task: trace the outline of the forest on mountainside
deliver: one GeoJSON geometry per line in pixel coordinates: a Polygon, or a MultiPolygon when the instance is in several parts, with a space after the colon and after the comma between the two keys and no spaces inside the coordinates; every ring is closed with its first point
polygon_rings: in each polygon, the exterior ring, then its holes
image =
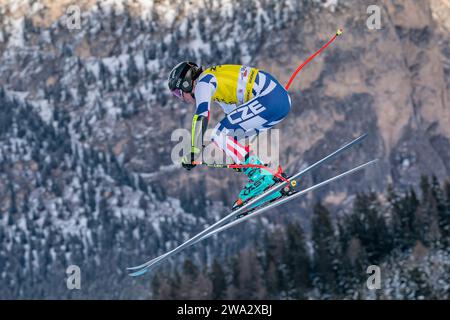
{"type": "Polygon", "coordinates": [[[450,299],[450,254],[448,250],[450,242],[450,183],[445,182],[442,186],[436,177],[421,177],[419,196],[413,188],[400,195],[391,187],[384,193],[361,193],[356,196],[352,209],[334,222],[328,209],[319,202],[313,208],[311,236],[307,235],[299,223],[290,223],[284,227],[280,226],[264,233],[263,242],[249,242],[240,252],[223,262],[215,260],[211,265],[198,264],[187,258],[180,271],[172,272],[159,271],[152,279],[153,298],[160,299],[450,299]],[[366,284],[371,273],[366,270],[372,265],[380,266],[381,275],[381,288],[370,291],[366,284]]]}

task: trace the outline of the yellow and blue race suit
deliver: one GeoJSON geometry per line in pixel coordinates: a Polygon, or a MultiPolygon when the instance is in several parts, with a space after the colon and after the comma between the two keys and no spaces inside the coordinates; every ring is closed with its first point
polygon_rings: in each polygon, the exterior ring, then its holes
{"type": "Polygon", "coordinates": [[[209,119],[211,103],[216,102],[223,110],[226,115],[215,127],[212,139],[235,163],[243,163],[248,156],[249,152],[248,147],[242,145],[238,142],[238,138],[252,136],[264,130],[268,130],[285,118],[290,111],[291,101],[288,93],[282,85],[269,73],[251,67],[240,65],[217,65],[204,70],[199,77],[194,92],[196,103],[196,109],[192,124],[192,153],[201,153],[203,135],[209,119]]]}

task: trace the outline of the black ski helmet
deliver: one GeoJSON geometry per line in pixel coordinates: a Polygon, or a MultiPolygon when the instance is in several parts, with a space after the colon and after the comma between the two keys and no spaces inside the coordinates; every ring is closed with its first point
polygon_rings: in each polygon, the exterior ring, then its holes
{"type": "Polygon", "coordinates": [[[169,75],[168,82],[169,89],[173,92],[175,90],[179,89],[186,93],[191,93],[193,89],[193,84],[194,80],[198,78],[203,69],[196,64],[188,61],[184,61],[176,65],[171,71],[169,75]]]}

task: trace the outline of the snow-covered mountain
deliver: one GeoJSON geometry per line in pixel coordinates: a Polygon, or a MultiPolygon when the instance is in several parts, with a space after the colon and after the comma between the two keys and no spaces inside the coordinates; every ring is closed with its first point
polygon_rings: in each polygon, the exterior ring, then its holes
{"type": "MultiPolygon", "coordinates": [[[[347,32],[302,72],[291,88],[293,107],[290,117],[281,125],[281,161],[285,168],[298,168],[314,161],[362,132],[368,132],[370,137],[364,145],[304,180],[305,185],[374,157],[382,159],[378,167],[326,188],[278,212],[290,212],[280,219],[297,217],[299,210],[308,217],[309,205],[320,198],[327,204],[339,206],[360,189],[382,190],[390,181],[400,188],[416,183],[420,174],[436,174],[444,178],[450,174],[450,34],[448,1],[413,2],[379,1],[382,12],[382,30],[369,30],[366,26],[367,8],[373,1],[339,0],[274,0],[136,1],[114,0],[94,1],[0,0],[0,284],[0,298],[37,298],[90,297],[144,298],[149,296],[148,281],[134,281],[127,277],[124,267],[164,251],[225,213],[244,181],[238,174],[199,168],[188,174],[172,163],[171,152],[175,143],[169,139],[176,128],[189,128],[192,110],[172,99],[166,88],[167,73],[180,60],[193,60],[205,65],[236,63],[255,65],[272,73],[285,83],[297,66],[331,37],[338,26],[347,32]],[[69,264],[78,264],[86,276],[83,292],[67,291],[65,270],[69,264]],[[81,13],[80,28],[71,29],[68,7],[77,5],[81,13]]],[[[210,247],[200,247],[196,258],[209,259],[211,249],[223,255],[245,241],[242,228],[231,232],[235,241],[212,241],[210,247]]],[[[220,113],[213,111],[212,120],[220,119],[220,113]]],[[[257,233],[245,232],[247,239],[257,233]]]]}

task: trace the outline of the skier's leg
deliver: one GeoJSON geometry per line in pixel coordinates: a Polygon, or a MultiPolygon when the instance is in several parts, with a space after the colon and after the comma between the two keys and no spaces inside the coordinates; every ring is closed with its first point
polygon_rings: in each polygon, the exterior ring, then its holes
{"type": "Polygon", "coordinates": [[[245,145],[245,142],[238,142],[239,138],[243,137],[243,130],[236,126],[231,125],[226,118],[217,124],[214,130],[211,138],[214,143],[228,156],[232,159],[234,163],[241,164],[245,162],[249,155],[250,151],[248,145],[245,145]]]}
{"type": "MultiPolygon", "coordinates": [[[[234,111],[227,115],[216,127],[212,136],[212,140],[229,156],[237,163],[248,164],[262,164],[261,160],[255,155],[251,154],[249,149],[238,142],[238,138],[247,138],[264,130],[268,130],[281,121],[286,117],[290,109],[290,99],[285,89],[270,75],[266,74],[267,79],[259,95],[246,103],[240,106],[234,111]]],[[[242,171],[248,176],[249,181],[240,194],[234,206],[239,206],[250,199],[262,193],[276,182],[273,175],[267,170],[254,168],[247,168],[242,171]]],[[[274,192],[273,197],[277,197],[281,195],[274,192]]]]}

